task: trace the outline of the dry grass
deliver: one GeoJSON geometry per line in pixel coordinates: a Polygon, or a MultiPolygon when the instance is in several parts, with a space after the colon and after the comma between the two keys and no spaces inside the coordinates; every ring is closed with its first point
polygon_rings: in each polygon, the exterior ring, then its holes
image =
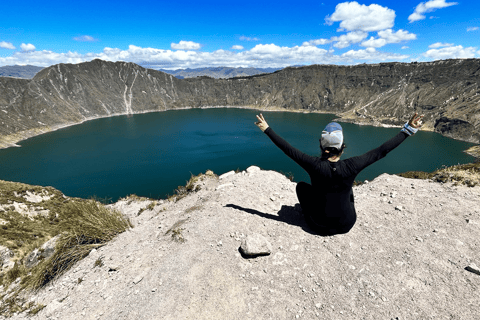
{"type": "Polygon", "coordinates": [[[147,207],[141,208],[137,214],[138,217],[141,213],[142,213],[147,210],[151,210],[150,211],[154,209],[157,204],[156,200],[151,202],[146,206],[147,207]]]}
{"type": "Polygon", "coordinates": [[[189,219],[182,219],[176,222],[170,229],[166,231],[165,235],[171,234],[172,238],[175,242],[180,242],[182,243],[186,241],[186,240],[181,232],[185,229],[180,227],[189,219]]]}
{"type": "Polygon", "coordinates": [[[208,170],[207,171],[205,175],[201,173],[196,176],[195,177],[192,173],[190,179],[187,181],[185,186],[178,186],[178,187],[174,192],[176,193],[173,195],[168,197],[168,200],[171,201],[175,202],[183,198],[189,194],[193,192],[199,191],[201,188],[197,183],[202,180],[207,176],[215,176],[212,171],[208,170]]]}
{"type": "Polygon", "coordinates": [[[430,179],[436,182],[446,183],[447,182],[451,182],[455,185],[465,185],[469,187],[480,185],[480,161],[475,163],[456,165],[442,168],[430,173],[418,171],[412,171],[399,174],[397,175],[408,178],[423,179],[430,179]]]}
{"type": "MultiPolygon", "coordinates": [[[[6,218],[8,222],[0,232],[0,244],[5,245],[15,251],[17,261],[13,268],[0,275],[0,282],[5,288],[15,282],[14,292],[5,297],[1,297],[0,316],[7,316],[28,310],[29,314],[34,315],[45,306],[28,303],[24,300],[25,290],[36,290],[44,286],[70,268],[78,261],[88,255],[93,248],[98,248],[114,238],[118,234],[133,226],[128,219],[118,212],[109,209],[94,200],[72,199],[65,200],[62,194],[62,198],[41,204],[52,208],[51,214],[47,217],[40,217],[30,218],[14,212],[3,212],[2,219],[6,218]],[[43,260],[33,268],[27,269],[21,262],[27,254],[50,238],[59,234],[61,235],[57,241],[54,256],[43,260]],[[20,278],[20,284],[16,279],[20,278]]],[[[0,196],[5,196],[6,192],[0,188],[0,196]]]]}
{"type": "Polygon", "coordinates": [[[55,253],[52,257],[43,261],[32,269],[31,274],[21,281],[25,288],[38,289],[42,287],[72,267],[75,263],[79,261],[89,254],[92,249],[100,247],[112,239],[118,234],[131,227],[131,223],[118,212],[110,210],[97,202],[92,200],[83,202],[72,202],[68,204],[69,210],[65,212],[61,220],[60,227],[63,232],[57,242],[55,253]]]}

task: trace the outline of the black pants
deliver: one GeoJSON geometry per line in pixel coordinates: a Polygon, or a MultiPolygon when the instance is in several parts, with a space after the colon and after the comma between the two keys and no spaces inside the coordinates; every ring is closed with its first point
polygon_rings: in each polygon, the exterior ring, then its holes
{"type": "Polygon", "coordinates": [[[310,228],[314,230],[318,235],[325,236],[346,233],[350,230],[352,226],[345,227],[343,226],[336,226],[324,225],[320,224],[322,217],[318,215],[320,215],[318,205],[319,207],[319,199],[320,195],[318,193],[311,185],[305,182],[299,182],[296,187],[296,193],[302,209],[302,212],[306,221],[310,228]],[[315,219],[312,218],[315,216],[315,219]]]}

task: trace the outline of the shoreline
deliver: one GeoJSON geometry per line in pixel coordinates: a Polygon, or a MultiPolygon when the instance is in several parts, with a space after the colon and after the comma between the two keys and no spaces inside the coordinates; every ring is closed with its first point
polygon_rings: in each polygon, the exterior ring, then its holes
{"type": "MultiPolygon", "coordinates": [[[[253,106],[209,106],[195,107],[188,106],[169,109],[160,109],[140,111],[129,113],[114,113],[107,115],[86,118],[79,122],[62,124],[52,127],[48,126],[41,128],[36,128],[6,136],[0,139],[0,149],[6,149],[12,147],[21,147],[18,143],[34,137],[84,123],[88,121],[119,116],[124,116],[157,112],[173,111],[178,110],[201,109],[246,109],[270,112],[285,112],[302,113],[306,114],[310,113],[325,114],[332,114],[339,118],[334,119],[335,121],[349,123],[357,125],[390,128],[400,128],[403,126],[369,122],[357,121],[355,119],[343,118],[338,114],[329,112],[325,112],[317,110],[307,110],[278,108],[261,108],[253,106]]],[[[477,160],[480,160],[480,146],[477,145],[463,151],[477,160]]],[[[421,130],[423,131],[434,132],[429,128],[421,130]]],[[[463,141],[463,140],[450,137],[446,137],[454,140],[463,141]]]]}

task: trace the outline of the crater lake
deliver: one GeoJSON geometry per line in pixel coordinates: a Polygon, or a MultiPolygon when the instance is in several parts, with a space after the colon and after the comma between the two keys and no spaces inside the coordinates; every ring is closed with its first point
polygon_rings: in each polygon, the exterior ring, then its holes
{"type": "MultiPolygon", "coordinates": [[[[96,119],[31,138],[17,143],[22,146],[0,150],[0,179],[44,186],[53,186],[68,196],[87,198],[92,197],[114,201],[131,194],[159,199],[172,195],[177,187],[186,183],[192,174],[204,173],[209,169],[219,175],[232,170],[243,170],[254,164],[265,170],[274,170],[294,177],[294,181],[310,181],[306,172],[279,150],[263,132],[255,125],[257,110],[228,108],[178,110],[96,119]]],[[[409,138],[384,158],[363,171],[357,176],[357,180],[371,180],[383,173],[393,174],[408,171],[432,171],[445,165],[474,162],[474,158],[462,152],[475,144],[447,138],[435,133],[421,131],[409,138]]],[[[284,112],[262,112],[271,127],[294,147],[310,155],[320,155],[319,140],[323,128],[336,116],[331,114],[284,112]]],[[[401,129],[363,126],[341,122],[347,147],[342,159],[362,154],[380,145],[395,135],[401,129]]]]}

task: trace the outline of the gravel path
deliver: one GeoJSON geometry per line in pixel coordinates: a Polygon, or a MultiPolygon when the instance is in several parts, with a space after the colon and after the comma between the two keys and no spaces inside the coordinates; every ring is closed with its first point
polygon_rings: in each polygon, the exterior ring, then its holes
{"type": "Polygon", "coordinates": [[[299,211],[295,191],[295,184],[279,173],[250,167],[248,172],[223,175],[221,179],[207,177],[199,183],[203,189],[174,203],[166,201],[136,216],[150,201],[117,202],[114,206],[132,218],[135,227],[91,254],[50,286],[36,294],[31,300],[47,305],[37,316],[15,315],[14,319],[277,319],[474,319],[480,315],[480,275],[464,268],[480,264],[480,187],[471,188],[403,178],[385,174],[370,182],[354,188],[358,218],[356,226],[347,234],[322,238],[310,232],[299,211]],[[245,260],[239,252],[239,246],[246,236],[254,233],[262,234],[274,247],[270,255],[245,260]],[[100,260],[103,266],[93,266],[100,260]]]}

